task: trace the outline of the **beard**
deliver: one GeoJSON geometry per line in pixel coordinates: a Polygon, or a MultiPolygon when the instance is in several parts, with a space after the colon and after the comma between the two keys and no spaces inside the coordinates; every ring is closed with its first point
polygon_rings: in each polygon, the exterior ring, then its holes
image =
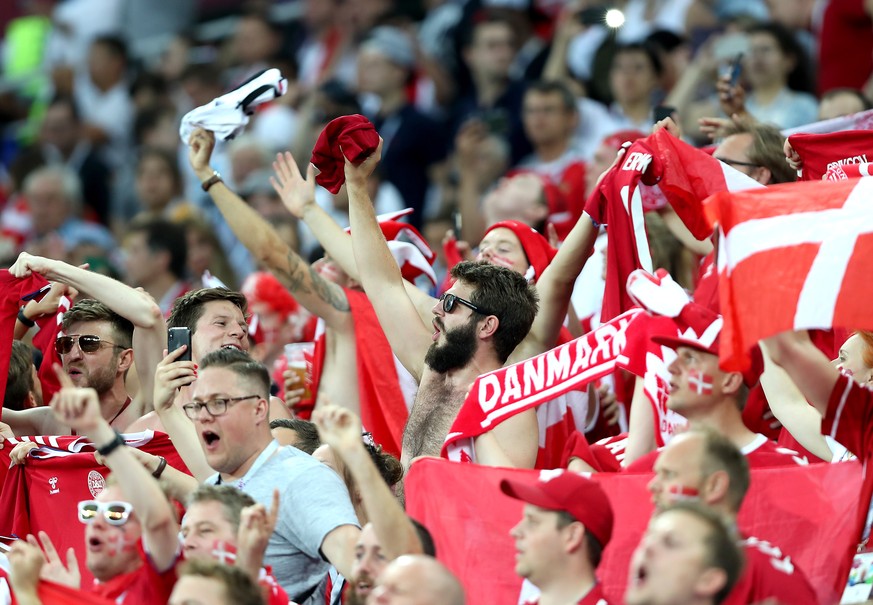
{"type": "MultiPolygon", "coordinates": [[[[477,344],[476,337],[476,322],[472,316],[468,323],[449,331],[444,331],[445,343],[441,344],[435,343],[431,344],[425,356],[425,363],[429,368],[438,373],[445,373],[463,367],[471,361],[475,353],[477,344]]],[[[442,322],[438,319],[439,328],[443,327],[442,322]]]]}
{"type": "Polygon", "coordinates": [[[375,587],[375,581],[365,572],[361,572],[357,578],[353,581],[349,581],[348,589],[345,595],[345,605],[365,605],[369,596],[359,594],[357,590],[358,581],[367,581],[371,586],[370,593],[375,587]]]}

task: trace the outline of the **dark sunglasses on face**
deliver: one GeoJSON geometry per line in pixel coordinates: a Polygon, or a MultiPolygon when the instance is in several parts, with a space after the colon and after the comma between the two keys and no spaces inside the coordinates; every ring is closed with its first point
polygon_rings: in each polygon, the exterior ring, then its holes
{"type": "Polygon", "coordinates": [[[131,503],[120,501],[113,501],[104,503],[94,500],[87,500],[78,502],[78,518],[81,523],[92,523],[101,513],[106,522],[114,526],[123,526],[129,519],[130,515],[133,511],[133,507],[131,503]]]}
{"type": "Polygon", "coordinates": [[[442,308],[445,313],[451,313],[455,307],[457,302],[482,315],[491,315],[493,314],[481,307],[479,307],[469,301],[452,294],[447,293],[443,293],[439,299],[442,303],[442,308]]]}
{"type": "Polygon", "coordinates": [[[77,342],[82,352],[87,354],[94,353],[104,346],[116,347],[122,349],[126,348],[119,345],[103,340],[94,335],[77,335],[75,336],[61,336],[56,339],[55,347],[58,355],[65,355],[70,353],[75,343],[77,342]]]}

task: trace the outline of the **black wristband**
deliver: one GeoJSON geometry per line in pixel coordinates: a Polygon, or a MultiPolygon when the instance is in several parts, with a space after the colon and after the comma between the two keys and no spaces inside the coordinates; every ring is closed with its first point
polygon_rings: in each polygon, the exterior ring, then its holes
{"type": "Polygon", "coordinates": [[[157,468],[152,472],[152,476],[157,479],[160,478],[167,465],[167,460],[162,456],[158,456],[160,461],[157,468]]]}
{"type": "Polygon", "coordinates": [[[125,442],[121,435],[115,430],[115,438],[111,441],[103,446],[97,447],[97,453],[104,457],[109,455],[119,447],[125,445],[125,442]]]}
{"type": "Polygon", "coordinates": [[[33,320],[28,318],[24,313],[24,306],[20,307],[17,315],[17,319],[24,325],[29,328],[33,327],[37,324],[33,320]]]}

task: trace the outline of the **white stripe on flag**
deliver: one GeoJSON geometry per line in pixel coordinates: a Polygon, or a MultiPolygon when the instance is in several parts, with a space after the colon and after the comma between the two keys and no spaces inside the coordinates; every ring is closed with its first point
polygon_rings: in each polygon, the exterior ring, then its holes
{"type": "Polygon", "coordinates": [[[869,218],[855,222],[855,217],[870,216],[873,205],[870,201],[873,190],[870,186],[861,186],[862,180],[852,189],[843,206],[842,210],[854,225],[846,224],[846,231],[825,228],[817,222],[817,227],[832,236],[823,240],[809,271],[798,299],[794,322],[795,329],[802,329],[812,327],[828,327],[832,325],[835,306],[849,262],[853,253],[858,238],[863,232],[873,231],[873,222],[869,218]]]}
{"type": "Polygon", "coordinates": [[[759,182],[722,161],[717,160],[721,167],[727,191],[740,191],[758,188],[765,186],[759,182]]]}

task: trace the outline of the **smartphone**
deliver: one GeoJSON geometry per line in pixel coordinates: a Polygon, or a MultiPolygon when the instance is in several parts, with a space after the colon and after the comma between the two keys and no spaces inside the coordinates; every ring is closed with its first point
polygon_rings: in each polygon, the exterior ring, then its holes
{"type": "Polygon", "coordinates": [[[172,352],[183,345],[187,345],[187,350],[177,359],[180,361],[191,361],[191,338],[190,329],[186,327],[173,327],[168,329],[168,353],[172,352]]]}
{"type": "Polygon", "coordinates": [[[656,123],[664,119],[669,117],[673,117],[673,115],[676,111],[676,107],[664,105],[660,105],[654,108],[654,120],[656,123]]]}
{"type": "Polygon", "coordinates": [[[731,63],[729,70],[729,80],[731,88],[737,86],[742,69],[742,61],[744,54],[743,52],[739,52],[731,63]]]}
{"type": "Polygon", "coordinates": [[[453,228],[453,232],[456,240],[461,240],[462,222],[462,216],[459,211],[455,210],[452,214],[453,228]]]}

